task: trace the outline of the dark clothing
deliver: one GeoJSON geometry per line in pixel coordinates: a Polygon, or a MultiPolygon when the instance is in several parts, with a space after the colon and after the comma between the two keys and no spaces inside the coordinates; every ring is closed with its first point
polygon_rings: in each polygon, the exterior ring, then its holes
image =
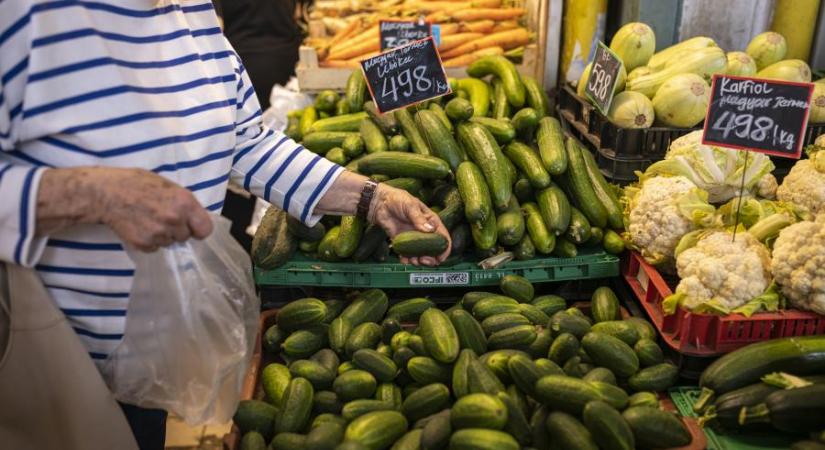
{"type": "Polygon", "coordinates": [[[295,0],[225,0],[216,2],[217,9],[221,12],[224,23],[224,33],[239,55],[251,79],[262,108],[266,109],[269,105],[269,95],[274,84],[285,84],[294,73],[294,69],[298,59],[298,51],[302,38],[301,32],[294,18],[296,4],[295,0]]]}
{"type": "Polygon", "coordinates": [[[165,442],[167,412],[159,409],[146,409],[131,405],[120,403],[120,405],[128,422],[140,450],[164,450],[165,442]]]}

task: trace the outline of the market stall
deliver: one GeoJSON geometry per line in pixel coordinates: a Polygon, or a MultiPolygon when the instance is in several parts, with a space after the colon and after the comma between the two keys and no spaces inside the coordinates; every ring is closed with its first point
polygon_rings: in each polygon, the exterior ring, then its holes
{"type": "MultiPolygon", "coordinates": [[[[727,449],[825,449],[825,85],[809,64],[810,39],[759,29],[743,48],[723,48],[710,36],[687,36],[663,47],[653,27],[639,21],[621,24],[600,44],[596,25],[605,7],[575,17],[577,1],[565,2],[565,32],[587,27],[592,45],[571,59],[588,57],[576,82],[544,86],[548,9],[562,2],[482,2],[390,1],[357,8],[344,2],[319,2],[297,72],[302,89],[315,95],[310,106],[288,112],[286,134],[310,150],[349,169],[412,194],[436,212],[451,235],[451,258],[435,269],[401,264],[401,258],[440,255],[449,241],[433,233],[405,232],[392,237],[357,216],[326,217],[311,229],[274,207],[267,211],[252,246],[256,282],[263,288],[302,287],[302,298],[282,298],[280,308],[263,312],[258,345],[227,447],[244,449],[437,450],[700,448],[727,449]],[[420,93],[410,75],[393,80],[390,91],[373,88],[393,75],[375,75],[363,61],[389,60],[378,42],[384,19],[438,24],[437,58],[428,60],[445,76],[444,92],[420,93]],[[405,103],[403,98],[420,94],[430,96],[405,103]]],[[[562,62],[565,81],[577,61],[562,62]]],[[[778,24],[788,12],[777,10],[778,24]]]]}

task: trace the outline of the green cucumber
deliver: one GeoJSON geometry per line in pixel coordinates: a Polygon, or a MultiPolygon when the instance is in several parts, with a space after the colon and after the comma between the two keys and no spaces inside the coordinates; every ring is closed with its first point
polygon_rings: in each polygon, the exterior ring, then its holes
{"type": "Polygon", "coordinates": [[[569,414],[557,411],[549,414],[546,421],[547,432],[553,437],[558,447],[567,450],[598,450],[599,448],[588,429],[575,417],[569,414]]]}
{"type": "Polygon", "coordinates": [[[483,320],[495,314],[508,313],[519,313],[518,305],[518,301],[509,297],[498,295],[497,295],[484,298],[475,303],[473,307],[473,316],[478,320],[483,320]]]}
{"type": "Polygon", "coordinates": [[[273,425],[276,419],[278,409],[274,406],[259,400],[241,400],[238,405],[233,417],[233,421],[238,427],[242,433],[255,432],[259,433],[265,437],[272,436],[273,425]]]}
{"type": "MultiPolygon", "coordinates": [[[[365,144],[363,139],[360,135],[358,136],[350,136],[346,138],[342,144],[342,148],[348,160],[350,158],[355,158],[359,156],[364,152],[365,148],[365,144]]],[[[329,159],[329,152],[327,156],[329,159]]]]}
{"type": "Polygon", "coordinates": [[[367,92],[367,85],[361,71],[355,69],[350,75],[347,81],[344,94],[344,97],[349,104],[349,108],[351,112],[357,112],[362,110],[367,92]]]}
{"type": "Polygon", "coordinates": [[[623,389],[612,383],[596,380],[588,380],[593,387],[599,392],[603,400],[615,409],[622,410],[627,407],[629,400],[629,396],[623,389]]]}
{"type": "Polygon", "coordinates": [[[552,447],[552,441],[547,430],[546,421],[550,409],[543,405],[539,405],[534,411],[530,419],[531,435],[531,442],[532,448],[539,450],[550,450],[552,447]]]}
{"type": "MultiPolygon", "coordinates": [[[[365,119],[360,122],[359,128],[360,136],[364,143],[366,152],[370,154],[388,151],[388,144],[384,135],[378,125],[370,119],[365,119]]],[[[360,162],[359,164],[359,171],[360,169],[360,162]]]]}
{"type": "Polygon", "coordinates": [[[458,356],[460,348],[460,344],[457,332],[449,318],[444,312],[434,307],[431,307],[422,313],[419,322],[418,334],[423,340],[428,352],[436,361],[447,364],[453,362],[458,356]]]}
{"type": "Polygon", "coordinates": [[[290,382],[283,396],[282,405],[275,422],[274,430],[276,434],[286,432],[300,432],[308,425],[313,403],[314,390],[311,383],[307,380],[303,378],[293,378],[290,382]]]}
{"type": "Polygon", "coordinates": [[[646,448],[662,448],[681,447],[690,444],[692,440],[691,434],[680,419],[673,413],[646,406],[636,406],[625,410],[622,415],[632,430],[637,447],[646,448]]]}
{"type": "Polygon", "coordinates": [[[516,348],[520,349],[528,346],[536,339],[537,335],[535,326],[531,325],[519,325],[502,330],[492,334],[488,338],[488,347],[491,349],[505,349],[516,348]]]}
{"type": "Polygon", "coordinates": [[[591,323],[582,315],[578,315],[564,310],[556,313],[552,316],[548,326],[553,332],[556,337],[563,333],[569,333],[580,339],[591,330],[591,323]]]}
{"type": "Polygon", "coordinates": [[[496,119],[509,119],[511,114],[510,104],[508,103],[503,84],[499,78],[495,78],[492,80],[493,88],[493,110],[492,117],[496,119]]]}
{"type": "Polygon", "coordinates": [[[337,445],[343,440],[344,430],[344,425],[333,422],[327,422],[311,429],[306,438],[306,448],[313,450],[334,450],[337,445]]]}
{"type": "Polygon", "coordinates": [[[565,332],[556,336],[549,349],[549,359],[557,364],[561,364],[578,354],[580,346],[578,339],[573,334],[565,332]]]}
{"type": "Polygon", "coordinates": [[[359,134],[354,132],[322,131],[306,134],[303,137],[302,143],[305,148],[315,153],[322,155],[326,154],[331,149],[337,147],[342,147],[344,140],[352,136],[358,136],[359,134]]]}
{"type": "Polygon", "coordinates": [[[604,238],[602,243],[606,252],[616,255],[620,254],[624,251],[625,247],[625,242],[619,234],[612,230],[607,229],[604,234],[604,238]]]}
{"type": "Polygon", "coordinates": [[[511,274],[509,274],[502,277],[499,281],[499,287],[503,293],[521,303],[528,303],[534,299],[534,288],[531,282],[522,276],[511,274]]]}
{"type": "Polygon", "coordinates": [[[368,118],[367,113],[363,112],[357,112],[341,116],[337,116],[318,120],[312,123],[308,132],[331,131],[358,131],[361,121],[368,118]]]}
{"type": "Polygon", "coordinates": [[[471,360],[467,372],[468,393],[485,393],[495,395],[501,392],[505,391],[505,387],[499,379],[484,363],[479,360],[471,360]]]}
{"type": "Polygon", "coordinates": [[[408,432],[395,442],[391,448],[391,450],[420,450],[420,445],[422,430],[420,429],[415,429],[408,432]]]}
{"type": "Polygon", "coordinates": [[[606,368],[602,367],[596,367],[585,374],[582,379],[586,381],[596,381],[609,384],[616,385],[617,381],[615,376],[612,371],[606,368]]]}
{"type": "Polygon", "coordinates": [[[306,444],[307,436],[305,435],[293,432],[284,432],[278,434],[272,439],[271,448],[290,450],[308,450],[306,444]]]}
{"type": "Polygon", "coordinates": [[[423,137],[429,144],[433,155],[447,162],[450,166],[452,170],[456,170],[461,163],[467,159],[466,154],[454,139],[452,131],[442,122],[437,113],[430,110],[423,110],[416,113],[415,120],[419,131],[423,137]]]}
{"type": "Polygon", "coordinates": [[[538,207],[535,203],[529,202],[522,205],[522,211],[525,217],[526,227],[529,236],[537,251],[543,254],[550,254],[554,249],[556,242],[555,235],[549,232],[543,217],[538,207]]]}
{"type": "Polygon", "coordinates": [[[603,228],[607,225],[607,211],[596,195],[594,188],[589,178],[583,156],[583,152],[576,140],[569,137],[565,145],[565,149],[568,156],[568,169],[564,176],[569,183],[570,189],[576,204],[592,225],[603,228]]]}
{"type": "Polygon", "coordinates": [[[309,134],[312,128],[313,123],[318,120],[318,112],[314,106],[310,106],[305,108],[300,118],[299,127],[301,135],[305,137],[309,134]]]}
{"type": "Polygon", "coordinates": [[[499,399],[505,406],[507,411],[507,421],[504,428],[510,435],[514,436],[519,443],[523,445],[529,444],[531,439],[531,432],[530,425],[526,417],[525,409],[521,407],[518,400],[509,393],[501,392],[497,394],[499,399]]]}
{"type": "Polygon", "coordinates": [[[570,224],[571,207],[568,199],[562,190],[553,183],[549,187],[536,193],[536,201],[542,217],[548,230],[557,236],[565,232],[570,224]]]}
{"type": "Polygon", "coordinates": [[[589,357],[599,366],[608,368],[616,375],[622,377],[629,377],[635,374],[639,369],[639,360],[632,348],[623,341],[617,338],[606,334],[595,332],[589,332],[582,339],[581,344],[589,357]]]}
{"type": "Polygon", "coordinates": [[[457,309],[449,313],[450,322],[451,321],[458,337],[459,345],[461,349],[469,349],[473,351],[477,354],[484,354],[487,350],[487,340],[482,327],[476,319],[468,312],[462,309],[457,309]]]}
{"type": "Polygon", "coordinates": [[[422,356],[429,356],[427,352],[426,347],[423,340],[420,336],[415,335],[411,335],[407,342],[407,346],[414,351],[417,355],[422,356]]]}
{"type": "Polygon", "coordinates": [[[430,233],[415,231],[406,231],[397,234],[392,240],[392,248],[395,253],[402,256],[438,256],[445,252],[448,248],[448,240],[443,235],[434,232],[430,233]]]}
{"type": "Polygon", "coordinates": [[[324,111],[330,113],[332,113],[335,109],[336,104],[339,100],[339,96],[337,92],[330,90],[324,90],[317,94],[315,99],[314,106],[320,111],[324,111]]]}
{"type": "Polygon", "coordinates": [[[639,359],[641,367],[648,367],[663,363],[664,361],[664,356],[662,350],[655,341],[648,339],[639,339],[634,346],[634,351],[637,355],[639,359]]]}
{"type": "Polygon", "coordinates": [[[395,411],[374,411],[361,416],[349,423],[345,431],[344,440],[358,442],[369,450],[384,450],[388,448],[398,439],[406,433],[408,426],[408,422],[404,415],[395,411]]]}
{"type": "Polygon", "coordinates": [[[515,113],[512,119],[512,123],[521,140],[532,144],[534,137],[536,128],[538,124],[540,117],[534,109],[528,107],[522,109],[515,113]]]}
{"type": "Polygon", "coordinates": [[[391,382],[387,382],[385,383],[381,383],[377,388],[375,392],[375,399],[383,401],[393,405],[393,409],[400,409],[402,402],[402,389],[397,385],[391,382]]]}
{"type": "MultiPolygon", "coordinates": [[[[530,322],[534,325],[545,327],[549,322],[550,318],[539,308],[528,303],[520,303],[519,306],[520,314],[527,318],[530,322]]],[[[552,334],[551,337],[552,340],[552,334]]]]}
{"type": "Polygon", "coordinates": [[[264,437],[259,433],[255,431],[251,431],[244,434],[241,440],[240,446],[240,450],[266,450],[267,445],[264,437]]]}
{"type": "Polygon", "coordinates": [[[576,245],[571,241],[564,236],[560,236],[557,240],[556,245],[554,248],[553,255],[557,257],[564,258],[572,258],[577,256],[578,252],[576,245]]]}
{"type": "Polygon", "coordinates": [[[529,234],[525,233],[521,241],[515,245],[512,251],[516,260],[529,260],[535,257],[536,249],[534,244],[529,234]]]}
{"type": "Polygon", "coordinates": [[[504,150],[505,154],[527,178],[534,189],[546,189],[551,183],[550,175],[545,169],[538,154],[530,147],[520,142],[516,141],[509,144],[504,150]]]}
{"type": "MultiPolygon", "coordinates": [[[[371,257],[381,243],[386,242],[387,237],[385,231],[380,226],[374,225],[369,225],[363,234],[358,246],[352,255],[352,259],[356,262],[361,262],[365,261],[371,257]]],[[[402,180],[400,178],[394,180],[402,180]]],[[[405,178],[404,180],[410,180],[405,178]]]]}
{"type": "Polygon", "coordinates": [[[307,358],[328,344],[328,331],[326,325],[315,325],[292,333],[285,339],[282,345],[282,353],[293,359],[307,358]]]}
{"type": "Polygon", "coordinates": [[[539,117],[542,118],[551,114],[550,103],[549,99],[545,91],[535,78],[525,75],[521,75],[521,79],[525,88],[526,98],[527,105],[534,109],[539,117]]]}
{"type": "Polygon", "coordinates": [[[603,286],[596,289],[591,297],[591,315],[596,323],[617,320],[621,318],[619,302],[617,297],[613,290],[605,286],[603,286]]]}
{"type": "Polygon", "coordinates": [[[474,393],[462,397],[451,407],[450,420],[453,429],[480,428],[499,430],[503,429],[507,422],[508,412],[506,405],[496,396],[484,393],[474,393]]]}
{"type": "MultiPolygon", "coordinates": [[[[334,147],[325,154],[325,158],[334,163],[340,165],[346,165],[348,161],[348,157],[346,155],[344,151],[341,147],[334,147]]],[[[347,140],[351,138],[348,137],[347,140]]]]}
{"type": "Polygon", "coordinates": [[[358,216],[344,216],[341,220],[341,228],[334,245],[334,250],[337,256],[341,258],[347,258],[352,256],[358,247],[366,225],[366,220],[358,216]]]}
{"type": "Polygon", "coordinates": [[[473,104],[468,101],[468,100],[460,98],[454,98],[447,103],[445,107],[445,113],[454,122],[469,120],[474,114],[473,104]]]}
{"type": "Polygon", "coordinates": [[[471,232],[474,244],[477,250],[483,253],[490,251],[493,251],[488,257],[495,253],[495,246],[497,239],[497,220],[494,214],[490,214],[486,220],[481,224],[476,224],[471,226],[471,232]]]}
{"type": "Polygon", "coordinates": [[[410,153],[386,151],[367,155],[359,159],[359,170],[365,174],[381,174],[393,177],[412,177],[430,179],[441,179],[450,176],[450,167],[446,162],[436,157],[410,153]]]}
{"type": "Polygon", "coordinates": [[[483,117],[488,115],[490,104],[490,93],[488,85],[484,81],[472,78],[465,78],[457,80],[457,90],[467,92],[469,102],[470,102],[473,108],[473,117],[483,117]]]}
{"type": "Polygon", "coordinates": [[[623,229],[623,210],[618,198],[608,184],[600,170],[594,157],[590,151],[583,149],[581,151],[587,174],[595,194],[607,213],[607,224],[614,229],[623,229]]]}
{"type": "Polygon", "coordinates": [[[562,375],[549,375],[541,378],[537,381],[535,388],[536,398],[544,404],[559,410],[573,414],[580,415],[588,402],[598,400],[603,400],[602,394],[589,382],[580,379],[562,375]]]}
{"type": "Polygon", "coordinates": [[[407,372],[414,380],[420,384],[449,383],[452,374],[449,366],[438,362],[433,358],[425,356],[417,356],[410,359],[407,364],[407,372]]]}
{"type": "Polygon", "coordinates": [[[561,370],[555,372],[543,364],[541,367],[529,358],[523,355],[514,355],[508,359],[507,364],[509,374],[516,386],[523,392],[535,398],[535,385],[538,380],[544,376],[556,374],[561,374],[561,370]]]}
{"type": "Polygon", "coordinates": [[[261,373],[261,379],[262,389],[271,403],[277,406],[280,405],[285,391],[292,377],[291,373],[285,365],[277,363],[272,363],[265,366],[261,373]]]}
{"type": "Polygon", "coordinates": [[[487,335],[490,335],[494,333],[514,326],[525,325],[530,325],[531,323],[527,318],[520,314],[512,313],[503,313],[501,314],[496,314],[486,318],[481,324],[482,328],[487,335]]]}
{"type": "Polygon", "coordinates": [[[368,413],[378,411],[390,411],[395,409],[391,403],[380,400],[370,399],[359,399],[348,402],[344,404],[340,415],[347,421],[351,421],[368,413]]]}
{"type": "Polygon", "coordinates": [[[511,196],[509,204],[506,210],[501,212],[498,216],[496,224],[498,240],[500,244],[509,246],[518,244],[525,235],[525,221],[519,203],[515,196],[511,196]]]}
{"type": "Polygon", "coordinates": [[[433,112],[448,130],[451,134],[454,131],[452,123],[442,107],[439,103],[433,102],[428,105],[428,110],[433,112]]]}
{"type": "Polygon", "coordinates": [[[392,381],[397,375],[398,369],[393,360],[377,351],[370,348],[363,348],[354,352],[352,356],[352,360],[356,367],[363,369],[372,374],[378,381],[385,382],[392,381]]]}
{"type": "Polygon", "coordinates": [[[471,232],[469,226],[464,224],[453,227],[450,232],[451,240],[451,244],[450,255],[460,256],[463,255],[469,246],[472,239],[471,232]]]}
{"type": "Polygon", "coordinates": [[[405,152],[409,152],[410,148],[410,144],[408,139],[404,136],[399,134],[400,135],[394,135],[389,141],[389,151],[405,152]]]}
{"type": "Polygon", "coordinates": [[[330,324],[328,331],[328,339],[330,347],[334,351],[339,354],[343,354],[345,350],[346,342],[353,328],[352,323],[348,320],[346,320],[341,317],[336,317],[330,324]]]}
{"type": "Polygon", "coordinates": [[[591,227],[583,213],[576,208],[571,206],[571,219],[568,228],[565,233],[565,237],[572,242],[578,245],[584,244],[591,238],[591,227]]]}
{"type": "Polygon", "coordinates": [[[314,298],[304,298],[289,303],[280,310],[276,318],[279,329],[289,332],[303,328],[321,324],[326,316],[327,308],[325,304],[321,300],[314,298]]]}
{"type": "Polygon", "coordinates": [[[316,361],[308,360],[297,360],[292,362],[289,366],[290,373],[293,378],[302,377],[309,380],[315,390],[323,390],[331,387],[336,375],[335,371],[328,368],[316,361]]]}
{"type": "Polygon", "coordinates": [[[502,153],[498,145],[487,130],[481,125],[470,122],[463,122],[457,126],[458,141],[463,145],[471,160],[477,164],[484,176],[489,188],[492,201],[494,206],[499,209],[504,209],[508,206],[512,191],[512,183],[509,173],[508,165],[505,161],[506,157],[502,153]]]}
{"type": "Polygon", "coordinates": [[[512,124],[503,120],[486,117],[474,117],[469,120],[483,126],[492,134],[498,144],[505,145],[513,141],[516,135],[516,131],[512,124]]]}
{"type": "Polygon", "coordinates": [[[346,402],[358,399],[370,398],[375,393],[377,382],[374,376],[368,371],[355,369],[357,370],[351,370],[339,375],[334,381],[333,386],[334,391],[341,401],[346,402]]]}
{"type": "Polygon", "coordinates": [[[400,411],[412,422],[436,413],[448,407],[450,403],[450,393],[449,389],[446,385],[439,383],[434,383],[425,386],[419,389],[404,399],[400,411]]]}
{"type": "Polygon", "coordinates": [[[332,262],[340,260],[334,250],[335,243],[340,232],[340,226],[336,225],[336,226],[329,228],[326,234],[319,244],[317,252],[318,258],[324,261],[332,262]]]}
{"type": "Polygon", "coordinates": [[[602,449],[615,450],[631,450],[635,449],[635,441],[632,429],[616,409],[604,402],[600,401],[595,401],[587,404],[583,412],[583,421],[594,440],[602,449]]]}
{"type": "Polygon", "coordinates": [[[360,293],[341,314],[340,317],[348,321],[354,326],[360,325],[365,322],[378,322],[384,317],[388,307],[388,299],[386,294],[380,289],[369,289],[360,293]]]}
{"type": "Polygon", "coordinates": [[[547,316],[552,317],[554,314],[567,308],[565,299],[556,295],[545,295],[536,297],[531,301],[531,305],[535,306],[545,313],[547,316]]]}
{"type": "Polygon", "coordinates": [[[540,155],[545,168],[551,176],[557,176],[562,174],[567,171],[568,165],[568,158],[566,152],[560,123],[555,117],[544,117],[539,120],[536,137],[540,155]]]}
{"type": "Polygon", "coordinates": [[[628,380],[628,386],[635,391],[664,391],[676,384],[678,377],[678,369],[675,365],[668,363],[662,363],[656,365],[644,368],[631,376],[628,380]]]}
{"type": "MultiPolygon", "coordinates": [[[[628,401],[628,407],[641,406],[648,406],[656,408],[660,407],[658,397],[655,393],[647,391],[640,391],[642,392],[637,392],[629,396],[628,401]]],[[[739,409],[737,407],[736,411],[737,417],[738,415],[739,409]]]]}
{"type": "Polygon", "coordinates": [[[474,162],[466,161],[459,165],[456,171],[456,181],[464,208],[464,213],[467,221],[473,224],[479,224],[484,223],[493,214],[492,207],[492,202],[489,190],[483,174],[479,168],[474,162]]]}
{"type": "Polygon", "coordinates": [[[399,128],[398,122],[395,120],[395,116],[391,113],[381,114],[377,109],[374,102],[370,101],[364,103],[363,108],[369,115],[371,119],[380,129],[383,134],[388,136],[396,134],[398,132],[399,128]]]}
{"type": "Polygon", "coordinates": [[[390,307],[387,312],[387,317],[394,318],[402,322],[418,322],[419,319],[422,313],[428,309],[435,306],[435,303],[426,298],[421,297],[419,298],[413,298],[399,302],[390,307]]]}
{"type": "Polygon", "coordinates": [[[452,431],[452,427],[450,423],[450,410],[445,410],[440,413],[436,414],[430,418],[421,430],[420,445],[420,450],[443,450],[447,448],[452,431]]]}
{"type": "Polygon", "coordinates": [[[592,331],[610,335],[621,340],[630,346],[634,346],[639,339],[638,331],[630,322],[623,320],[609,320],[596,323],[591,329],[592,331]]]}
{"type": "Polygon", "coordinates": [[[476,428],[469,428],[455,431],[450,438],[449,445],[449,450],[520,450],[519,443],[509,434],[501,431],[476,428]]]}
{"type": "Polygon", "coordinates": [[[529,180],[525,177],[520,177],[516,182],[513,187],[513,191],[518,200],[523,203],[530,202],[534,201],[534,192],[531,184],[529,180]]]}
{"type": "Polygon", "coordinates": [[[422,155],[431,156],[432,152],[427,140],[421,134],[410,111],[406,108],[394,111],[395,118],[398,122],[403,133],[410,143],[411,148],[414,153],[422,155]]]}
{"type": "Polygon", "coordinates": [[[335,115],[341,115],[348,114],[352,111],[350,111],[350,107],[348,102],[345,98],[341,98],[336,102],[335,109],[335,115]]]}
{"type": "Polygon", "coordinates": [[[319,222],[312,227],[308,227],[297,219],[288,215],[287,220],[288,230],[295,238],[310,242],[317,242],[321,240],[327,232],[323,224],[319,222]]]}
{"type": "Polygon", "coordinates": [[[371,322],[366,322],[355,327],[350,334],[347,340],[345,347],[346,354],[351,357],[356,351],[363,349],[374,349],[381,340],[381,327],[377,323],[371,322]]]}
{"type": "Polygon", "coordinates": [[[519,108],[524,105],[526,94],[524,85],[514,64],[505,57],[500,55],[482,56],[467,67],[467,74],[473,77],[483,77],[489,75],[494,75],[501,80],[508,102],[514,107],[519,108]]]}
{"type": "Polygon", "coordinates": [[[470,393],[469,388],[469,367],[472,362],[477,360],[475,352],[468,348],[462,350],[459,354],[459,356],[454,365],[451,378],[451,384],[454,396],[460,398],[470,393]]]}
{"type": "Polygon", "coordinates": [[[280,351],[280,347],[283,341],[288,335],[285,331],[281,329],[276,325],[272,325],[267,329],[262,337],[262,342],[263,350],[270,353],[276,353],[280,351]]]}
{"type": "Polygon", "coordinates": [[[465,310],[472,311],[476,303],[485,298],[497,296],[500,295],[491,292],[477,291],[472,291],[464,293],[460,302],[462,306],[465,310]]]}

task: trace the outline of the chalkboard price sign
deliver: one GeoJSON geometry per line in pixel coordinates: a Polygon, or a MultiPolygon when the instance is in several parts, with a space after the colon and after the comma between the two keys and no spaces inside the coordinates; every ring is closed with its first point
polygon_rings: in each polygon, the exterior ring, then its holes
{"type": "Polygon", "coordinates": [[[813,88],[812,84],[721,75],[714,75],[712,83],[711,97],[705,122],[702,143],[760,152],[782,157],[798,159],[801,155],[813,88]]]}
{"type": "Polygon", "coordinates": [[[408,44],[411,42],[427,38],[429,36],[433,34],[430,22],[418,21],[391,21],[383,20],[379,22],[380,47],[382,52],[386,50],[391,49],[408,44]]]}
{"type": "Polygon", "coordinates": [[[367,59],[360,62],[369,89],[378,110],[384,113],[450,93],[451,89],[432,37],[425,38],[367,59]]]}
{"type": "Polygon", "coordinates": [[[585,94],[602,113],[606,115],[610,107],[614,93],[614,89],[623,63],[619,57],[600,41],[591,64],[591,70],[585,86],[585,94]]]}

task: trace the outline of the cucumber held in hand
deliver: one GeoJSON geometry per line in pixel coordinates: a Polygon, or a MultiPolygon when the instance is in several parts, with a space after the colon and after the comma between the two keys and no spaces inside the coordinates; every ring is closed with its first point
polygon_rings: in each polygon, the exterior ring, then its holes
{"type": "Polygon", "coordinates": [[[397,234],[392,240],[392,247],[395,253],[402,256],[437,256],[443,253],[447,249],[448,243],[446,238],[440,234],[436,233],[428,233],[416,231],[408,231],[397,234]]]}

